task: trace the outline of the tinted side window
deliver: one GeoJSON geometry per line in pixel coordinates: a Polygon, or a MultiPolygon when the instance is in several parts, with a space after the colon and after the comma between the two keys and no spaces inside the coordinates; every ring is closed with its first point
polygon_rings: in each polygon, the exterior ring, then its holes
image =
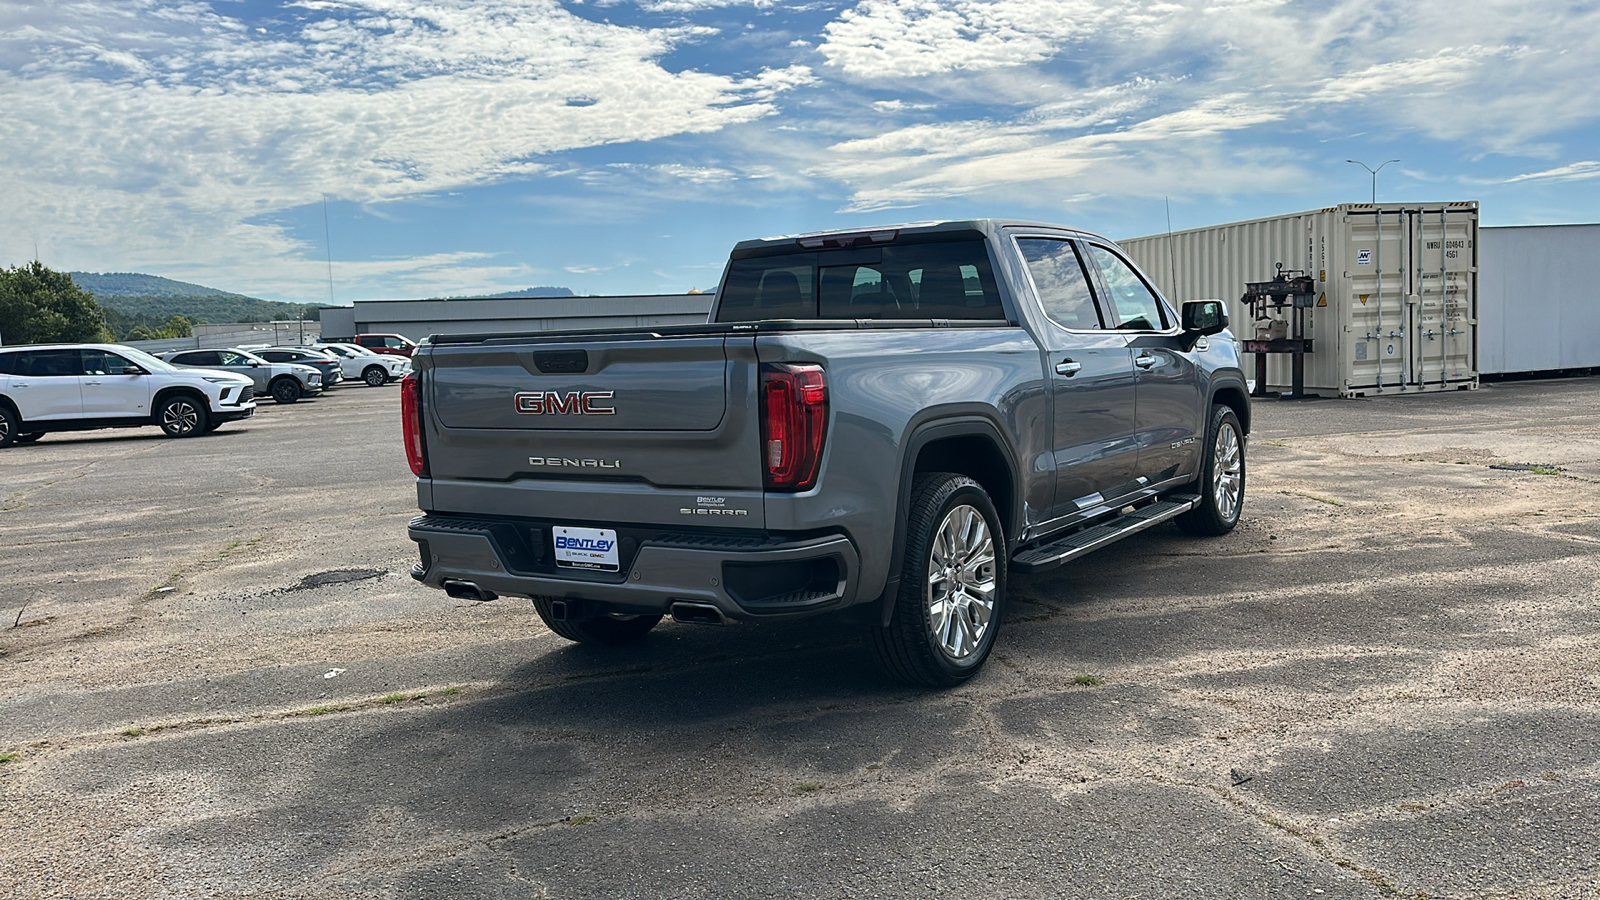
{"type": "Polygon", "coordinates": [[[17,374],[32,377],[75,377],[83,374],[78,350],[49,350],[26,352],[19,354],[17,374]]]}
{"type": "Polygon", "coordinates": [[[805,253],[742,259],[733,262],[718,307],[718,322],[751,321],[766,319],[810,319],[816,317],[815,282],[816,253],[805,253]]]}
{"type": "Polygon", "coordinates": [[[1089,250],[1099,268],[1111,297],[1113,328],[1128,330],[1161,330],[1168,327],[1160,303],[1155,295],[1128,263],[1105,247],[1090,244],[1089,250]]]}
{"type": "Polygon", "coordinates": [[[217,351],[216,354],[219,360],[219,365],[232,366],[247,366],[253,361],[241,354],[228,351],[217,351]]]}
{"type": "Polygon", "coordinates": [[[19,355],[15,353],[0,353],[0,375],[7,375],[16,374],[16,362],[19,355]]]}
{"type": "Polygon", "coordinates": [[[119,355],[101,350],[86,349],[81,351],[84,373],[90,375],[125,375],[142,368],[119,355]]]}
{"type": "Polygon", "coordinates": [[[176,365],[213,366],[221,364],[218,351],[197,351],[176,356],[172,360],[176,365]]]}
{"type": "Polygon", "coordinates": [[[282,363],[291,361],[290,355],[282,351],[259,351],[256,355],[271,362],[282,363]]]}
{"type": "Polygon", "coordinates": [[[1078,253],[1071,241],[1057,239],[1027,238],[1017,241],[1037,291],[1039,300],[1047,316],[1060,325],[1071,330],[1100,330],[1103,324],[1095,302],[1095,298],[1078,253]]]}

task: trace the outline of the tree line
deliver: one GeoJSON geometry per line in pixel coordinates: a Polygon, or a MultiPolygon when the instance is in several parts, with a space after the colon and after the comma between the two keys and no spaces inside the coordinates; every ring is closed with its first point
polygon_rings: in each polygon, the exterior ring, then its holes
{"type": "Polygon", "coordinates": [[[116,297],[114,306],[102,305],[93,294],[75,283],[69,273],[57,272],[36,261],[0,271],[0,342],[9,345],[29,343],[130,341],[191,336],[194,324],[213,322],[252,322],[299,318],[318,319],[318,309],[299,304],[265,301],[234,294],[203,296],[177,296],[173,295],[116,297]]]}

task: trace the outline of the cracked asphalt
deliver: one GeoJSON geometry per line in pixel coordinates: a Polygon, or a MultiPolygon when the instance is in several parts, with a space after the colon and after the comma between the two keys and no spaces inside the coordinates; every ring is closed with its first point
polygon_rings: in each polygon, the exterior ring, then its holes
{"type": "Polygon", "coordinates": [[[1242,527],[1222,539],[1191,539],[1162,526],[1041,577],[1013,577],[1011,614],[986,672],[957,690],[924,693],[884,681],[853,632],[832,621],[720,628],[663,624],[636,648],[580,648],[546,632],[525,599],[474,605],[413,584],[404,527],[415,501],[399,438],[397,389],[346,387],[192,440],[167,441],[153,429],[64,434],[0,452],[0,896],[14,897],[853,897],[1600,898],[1600,378],[1492,384],[1477,392],[1351,401],[1257,402],[1242,527]]]}

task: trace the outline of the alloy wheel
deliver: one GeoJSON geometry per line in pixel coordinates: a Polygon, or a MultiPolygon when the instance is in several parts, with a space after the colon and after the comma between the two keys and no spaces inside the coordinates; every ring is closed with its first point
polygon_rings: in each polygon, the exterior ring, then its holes
{"type": "Polygon", "coordinates": [[[946,514],[930,546],[925,597],[929,628],[935,644],[949,659],[964,660],[980,647],[993,619],[996,599],[996,553],[989,527],[980,511],[969,505],[959,505],[946,514]]]}
{"type": "Polygon", "coordinates": [[[162,412],[162,427],[171,434],[178,435],[186,435],[192,432],[199,426],[199,411],[191,402],[179,400],[167,404],[162,412]]]}
{"type": "Polygon", "coordinates": [[[1230,422],[1224,422],[1217,435],[1213,455],[1213,469],[1214,491],[1218,513],[1223,519],[1231,521],[1238,515],[1242,490],[1243,464],[1239,434],[1230,422]]]}

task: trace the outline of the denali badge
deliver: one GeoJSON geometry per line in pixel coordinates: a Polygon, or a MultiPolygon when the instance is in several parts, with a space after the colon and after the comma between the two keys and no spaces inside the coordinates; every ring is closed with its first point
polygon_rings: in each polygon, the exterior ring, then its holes
{"type": "Polygon", "coordinates": [[[596,468],[609,469],[620,468],[620,460],[608,460],[589,458],[543,457],[528,457],[529,466],[542,467],[596,468]]]}
{"type": "Polygon", "coordinates": [[[582,392],[572,391],[564,393],[541,391],[515,393],[514,402],[516,411],[521,414],[538,415],[557,414],[598,415],[615,415],[615,409],[608,405],[601,405],[601,401],[609,401],[614,395],[614,391],[590,391],[582,392]]]}

